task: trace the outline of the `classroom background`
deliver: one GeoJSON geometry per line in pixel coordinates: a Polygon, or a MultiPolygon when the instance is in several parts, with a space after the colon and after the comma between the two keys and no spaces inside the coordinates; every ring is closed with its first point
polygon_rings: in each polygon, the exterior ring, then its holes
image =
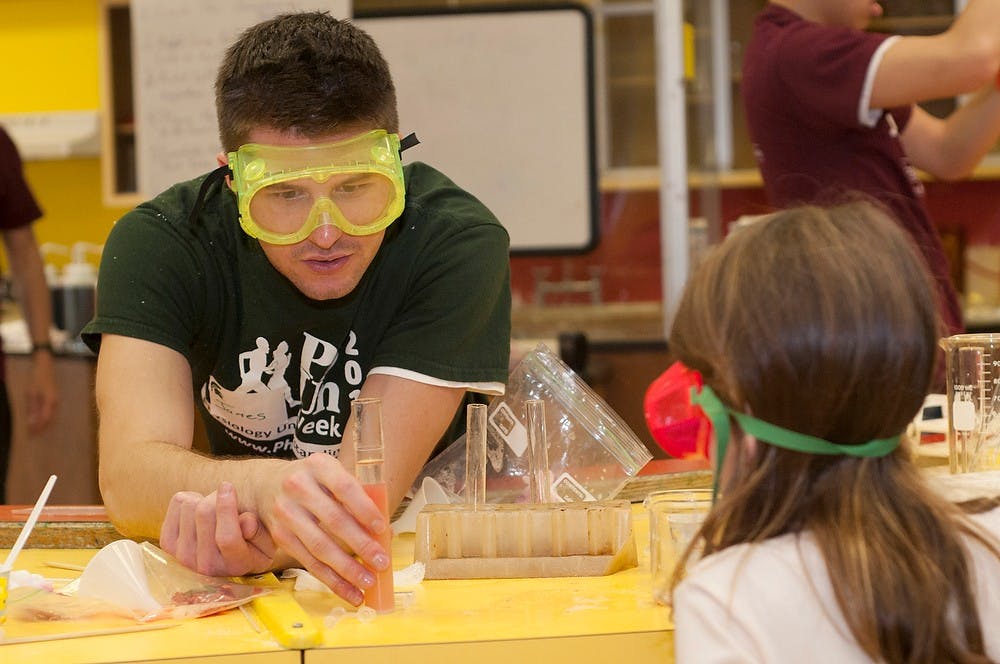
{"type": "MultiPolygon", "coordinates": [[[[514,341],[548,340],[656,453],[661,454],[644,427],[641,403],[645,388],[665,365],[660,189],[657,147],[657,50],[654,1],[585,1],[592,18],[599,227],[594,245],[582,251],[533,253],[512,256],[514,341]]],[[[691,260],[740,218],[768,212],[740,109],[739,80],[742,46],[763,0],[686,0],[681,4],[686,24],[684,50],[687,175],[691,260]],[[722,84],[712,78],[724,64],[722,84]],[[725,25],[715,23],[721,10],[725,25]]],[[[120,69],[129,49],[120,47],[115,59],[106,57],[128,19],[128,0],[0,0],[0,72],[0,120],[34,118],[43,123],[48,115],[75,111],[96,123],[110,113],[108,99],[121,90],[120,69]]],[[[1000,147],[967,180],[951,183],[926,181],[928,206],[950,252],[953,279],[964,297],[967,320],[971,329],[990,329],[1000,324],[1000,147]]],[[[102,243],[116,219],[140,199],[114,191],[127,174],[113,172],[107,163],[108,135],[101,134],[95,148],[59,156],[26,154],[25,173],[46,214],[35,230],[40,243],[102,243]]],[[[73,403],[56,429],[75,431],[92,445],[96,427],[91,394],[92,358],[63,357],[59,365],[73,403]]],[[[914,0],[887,3],[887,14],[872,29],[915,34],[944,30],[955,12],[954,0],[914,0]]],[[[355,0],[355,12],[418,8],[535,7],[545,3],[519,1],[355,0]]],[[[55,502],[97,502],[95,465],[89,457],[80,478],[84,493],[54,497],[55,502]]],[[[31,500],[48,459],[37,459],[38,473],[11,479],[11,499],[31,500]]],[[[55,441],[28,443],[19,430],[20,449],[50,449],[53,456],[67,455],[55,441]]],[[[15,386],[22,368],[12,356],[9,379],[15,386]]],[[[15,459],[31,467],[34,458],[15,449],[15,459]]],[[[946,112],[957,100],[945,100],[934,107],[946,112]]],[[[50,256],[61,268],[68,256],[50,256]]]]}

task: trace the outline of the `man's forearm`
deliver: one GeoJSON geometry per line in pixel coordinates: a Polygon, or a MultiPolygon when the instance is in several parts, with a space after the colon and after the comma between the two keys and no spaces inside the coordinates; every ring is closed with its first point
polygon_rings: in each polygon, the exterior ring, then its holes
{"type": "Polygon", "coordinates": [[[1000,134],[1000,91],[993,83],[970,98],[947,119],[947,138],[941,151],[948,156],[952,167],[951,174],[955,177],[963,177],[975,169],[984,156],[995,144],[1000,134]]]}
{"type": "Polygon", "coordinates": [[[5,236],[7,252],[15,283],[19,291],[19,298],[23,314],[29,330],[31,341],[37,343],[48,342],[52,311],[50,292],[44,276],[44,266],[31,226],[8,231],[5,236]]]}
{"type": "Polygon", "coordinates": [[[276,459],[215,459],[170,443],[154,441],[142,441],[116,447],[102,441],[99,477],[102,496],[112,522],[124,534],[131,537],[157,538],[171,497],[179,491],[192,491],[207,495],[215,491],[224,479],[235,485],[242,509],[256,510],[256,499],[262,489],[288,461],[276,459]]]}

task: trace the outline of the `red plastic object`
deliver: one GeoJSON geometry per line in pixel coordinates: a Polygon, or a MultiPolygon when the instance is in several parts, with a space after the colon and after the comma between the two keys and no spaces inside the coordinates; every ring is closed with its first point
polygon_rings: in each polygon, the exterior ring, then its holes
{"type": "Polygon", "coordinates": [[[690,390],[692,386],[701,387],[703,382],[700,374],[677,362],[652,382],[646,392],[644,400],[644,413],[647,426],[655,442],[671,457],[685,459],[694,458],[707,459],[712,438],[711,423],[700,407],[690,402],[690,390]]]}

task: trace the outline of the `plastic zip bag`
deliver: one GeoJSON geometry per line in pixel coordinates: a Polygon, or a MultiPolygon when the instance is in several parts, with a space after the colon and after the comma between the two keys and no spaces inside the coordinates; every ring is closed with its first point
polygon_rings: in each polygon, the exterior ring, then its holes
{"type": "Polygon", "coordinates": [[[79,578],[60,590],[60,594],[117,607],[125,614],[141,622],[165,619],[195,618],[229,609],[271,592],[268,588],[244,583],[227,577],[212,577],[198,573],[182,565],[161,549],[147,542],[140,543],[124,539],[110,543],[99,551],[90,561],[79,578]]]}
{"type": "MultiPolygon", "coordinates": [[[[549,477],[553,497],[560,502],[604,500],[614,497],[626,482],[652,459],[652,455],[614,410],[544,344],[539,344],[523,358],[510,374],[505,395],[493,397],[488,406],[487,457],[487,503],[516,503],[529,501],[528,437],[525,422],[525,401],[539,398],[545,405],[549,477]]],[[[463,502],[465,474],[465,436],[456,440],[425,466],[412,489],[417,491],[425,477],[433,477],[449,495],[452,502],[463,502]]]]}

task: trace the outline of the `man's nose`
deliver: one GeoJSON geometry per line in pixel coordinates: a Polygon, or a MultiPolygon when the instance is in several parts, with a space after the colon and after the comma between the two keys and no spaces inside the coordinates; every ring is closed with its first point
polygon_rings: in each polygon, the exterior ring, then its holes
{"type": "Polygon", "coordinates": [[[325,249],[331,247],[344,233],[339,227],[334,224],[328,212],[324,210],[320,213],[319,224],[312,232],[309,236],[309,240],[317,246],[325,249]]]}

